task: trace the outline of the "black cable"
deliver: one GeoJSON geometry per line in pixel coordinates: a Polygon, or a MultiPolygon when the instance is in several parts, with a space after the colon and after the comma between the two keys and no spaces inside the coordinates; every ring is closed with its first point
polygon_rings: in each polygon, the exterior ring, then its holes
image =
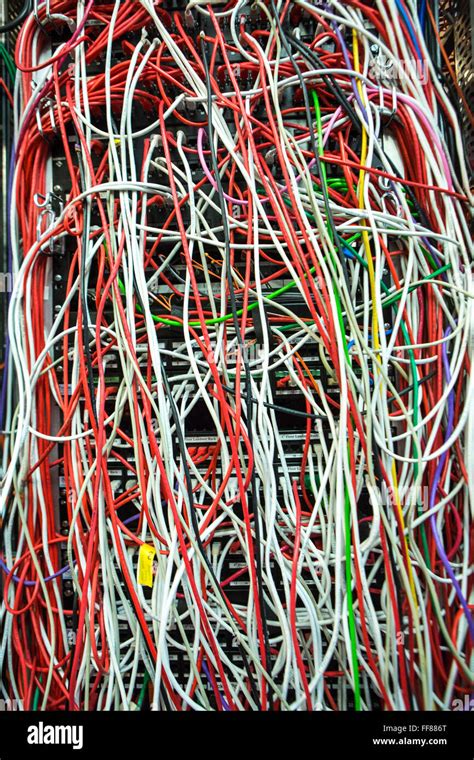
{"type": "Polygon", "coordinates": [[[350,292],[350,279],[346,259],[341,246],[341,239],[337,231],[330,207],[329,202],[329,197],[325,183],[323,180],[323,175],[315,133],[313,128],[313,124],[307,86],[301,71],[291,51],[290,39],[286,34],[280,21],[279,15],[275,5],[274,0],[270,0],[271,6],[281,39],[282,44],[292,64],[298,78],[302,92],[309,132],[312,151],[313,152],[318,178],[320,183],[327,219],[332,233],[333,241],[335,248],[338,253],[344,278],[349,292],[350,292]]]}
{"type": "MultiPolygon", "coordinates": [[[[321,74],[321,78],[325,83],[330,91],[344,110],[345,110],[357,133],[361,134],[361,125],[356,113],[347,97],[335,78],[334,75],[328,72],[327,74],[321,74]]],[[[318,55],[314,51],[307,47],[297,38],[293,34],[287,38],[291,45],[316,68],[325,69],[326,67],[322,62],[318,55]]]]}
{"type": "MultiPolygon", "coordinates": [[[[190,471],[187,462],[187,448],[181,424],[181,419],[175,403],[165,365],[160,358],[162,377],[166,395],[170,402],[171,412],[175,424],[178,447],[180,451],[188,499],[188,511],[190,515],[193,530],[200,555],[220,595],[224,605],[228,608],[226,597],[214,572],[201,539],[194,503],[193,489],[190,471]]],[[[248,660],[247,655],[237,637],[237,646],[249,680],[250,690],[258,709],[261,709],[257,691],[254,683],[253,676],[248,660]]],[[[144,305],[134,276],[135,290],[140,307],[144,312],[144,305]]]]}
{"type": "MultiPolygon", "coordinates": [[[[227,601],[212,567],[201,539],[194,503],[193,489],[190,471],[187,462],[187,448],[182,429],[180,417],[175,402],[169,382],[165,366],[161,360],[162,377],[167,397],[170,403],[171,413],[174,420],[185,480],[188,499],[188,510],[190,515],[196,542],[198,546],[201,557],[209,573],[212,578],[224,604],[228,608],[227,601]]],[[[237,636],[237,645],[249,680],[250,690],[259,710],[262,710],[256,689],[253,676],[246,653],[237,636]]]]}
{"type": "Polygon", "coordinates": [[[4,34],[12,31],[23,22],[30,13],[32,4],[32,0],[26,0],[20,12],[17,17],[9,21],[5,24],[0,27],[0,34],[4,34]]]}
{"type": "MultiPolygon", "coordinates": [[[[326,415],[319,415],[289,408],[284,406],[263,401],[263,406],[280,412],[289,414],[301,417],[308,419],[318,420],[326,420],[328,419],[326,415]]],[[[230,387],[226,385],[221,385],[225,390],[235,395],[235,390],[230,387]]],[[[255,405],[259,403],[258,399],[252,399],[252,401],[255,405]]]]}
{"type": "MultiPolygon", "coordinates": [[[[342,89],[333,76],[333,74],[321,75],[324,82],[346,112],[357,133],[360,134],[361,130],[361,125],[353,108],[342,89]]],[[[322,69],[326,68],[317,54],[303,44],[294,35],[287,38],[292,46],[297,49],[300,54],[316,67],[318,66],[322,69]]],[[[411,187],[407,185],[405,189],[420,216],[421,223],[428,227],[429,223],[425,214],[421,208],[411,187]]],[[[402,177],[388,155],[384,153],[380,145],[375,141],[374,148],[379,156],[383,153],[389,164],[394,175],[403,181],[402,177]]],[[[445,88],[450,89],[445,77],[434,64],[440,79],[445,88]]],[[[457,104],[453,102],[458,118],[460,118],[460,110],[457,104]]],[[[454,164],[456,163],[450,150],[450,154],[454,164]]],[[[452,91],[450,91],[450,100],[453,101],[452,91]]],[[[337,234],[338,241],[341,237],[337,234]]]]}
{"type": "MultiPolygon", "coordinates": [[[[230,233],[228,223],[227,212],[220,175],[216,150],[214,145],[212,111],[212,89],[204,36],[200,38],[207,92],[208,140],[222,218],[225,262],[233,324],[240,350],[244,367],[246,400],[248,418],[247,431],[249,446],[253,449],[253,438],[251,417],[252,413],[252,404],[251,373],[246,348],[241,334],[234,288],[231,271],[230,242],[230,233]]],[[[263,577],[260,550],[262,538],[261,534],[259,508],[257,496],[257,486],[254,467],[252,468],[251,477],[250,498],[254,520],[254,528],[255,534],[254,551],[255,567],[257,579],[257,589],[261,613],[264,644],[267,662],[267,671],[271,672],[272,655],[270,650],[263,577]]],[[[268,706],[273,709],[271,698],[268,706]]]]}
{"type": "MultiPolygon", "coordinates": [[[[391,542],[388,540],[388,553],[391,566],[392,575],[396,593],[396,601],[399,619],[402,622],[404,618],[402,606],[402,599],[403,591],[401,585],[399,573],[396,571],[397,567],[397,562],[395,558],[394,549],[391,542]]],[[[385,481],[382,472],[381,463],[382,459],[380,450],[374,436],[371,436],[373,455],[373,465],[375,477],[380,482],[380,492],[385,486],[385,481]]],[[[406,667],[409,671],[410,664],[408,661],[408,651],[406,647],[402,647],[406,667]]],[[[409,696],[411,709],[414,709],[414,704],[413,693],[409,689],[409,696]]]]}

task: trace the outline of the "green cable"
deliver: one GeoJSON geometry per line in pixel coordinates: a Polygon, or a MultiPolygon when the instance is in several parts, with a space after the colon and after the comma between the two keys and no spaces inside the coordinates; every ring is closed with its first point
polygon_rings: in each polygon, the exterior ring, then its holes
{"type": "Polygon", "coordinates": [[[38,706],[40,695],[40,691],[39,687],[36,687],[35,693],[32,706],[32,711],[36,711],[38,710],[38,706]]]}
{"type": "MultiPolygon", "coordinates": [[[[40,690],[39,686],[37,686],[35,692],[32,705],[32,711],[38,711],[38,707],[40,696],[40,690]]],[[[40,684],[42,680],[42,676],[40,674],[39,679],[40,684]]]]}
{"type": "Polygon", "coordinates": [[[0,55],[4,60],[6,66],[10,77],[14,82],[16,73],[16,68],[12,57],[6,48],[4,44],[0,42],[0,55]]]}
{"type": "MultiPolygon", "coordinates": [[[[273,300],[291,288],[295,287],[297,283],[293,281],[270,293],[266,298],[268,300],[273,300]]],[[[232,314],[226,314],[218,317],[205,320],[205,325],[211,325],[223,323],[232,319],[232,314]]],[[[181,327],[182,323],[178,321],[152,315],[153,321],[168,325],[181,327]]],[[[200,320],[190,320],[187,325],[194,327],[200,327],[200,320]]],[[[251,311],[259,305],[258,301],[248,304],[247,311],[251,311]]],[[[124,295],[125,289],[121,280],[117,277],[120,290],[124,295]]],[[[316,267],[311,267],[308,274],[304,273],[302,278],[307,278],[309,274],[313,274],[316,267]]],[[[240,309],[236,312],[239,317],[244,313],[244,309],[240,309]]],[[[142,312],[141,308],[137,303],[136,307],[137,311],[142,312]]]]}
{"type": "MultiPolygon", "coordinates": [[[[352,553],[350,503],[349,494],[346,481],[345,486],[345,531],[346,537],[345,546],[346,560],[345,565],[349,626],[354,683],[354,704],[357,711],[361,709],[360,685],[357,654],[356,631],[352,587],[351,553],[352,553]]],[[[414,424],[416,425],[418,414],[419,387],[413,350],[409,349],[409,356],[413,379],[414,407],[414,424]]],[[[339,324],[343,338],[344,352],[349,365],[351,362],[345,335],[343,315],[339,295],[333,280],[333,286],[339,324]]],[[[317,93],[313,90],[318,138],[318,155],[323,156],[321,114],[317,93]]],[[[340,239],[342,243],[365,268],[367,264],[357,252],[350,248],[349,244],[360,237],[360,233],[356,233],[347,240],[340,239]]],[[[347,181],[334,178],[327,179],[325,164],[321,163],[321,173],[324,184],[330,183],[334,186],[347,187],[347,181]]],[[[425,282],[450,269],[452,265],[448,264],[431,273],[419,283],[410,287],[407,292],[411,292],[425,282]]],[[[285,285],[266,296],[266,300],[271,301],[296,286],[298,282],[294,281],[285,285]]],[[[181,327],[182,322],[152,315],[153,320],[165,325],[181,327]]],[[[206,325],[220,324],[233,318],[230,313],[219,317],[205,320],[206,325]]],[[[385,307],[393,304],[403,295],[403,288],[389,297],[381,306],[385,307]]],[[[148,674],[146,674],[138,701],[140,708],[145,694],[148,674]]],[[[424,525],[421,525],[421,532],[425,555],[428,551],[428,547],[424,525]]],[[[409,338],[405,323],[401,319],[401,327],[404,338],[409,344],[409,338]]],[[[433,266],[435,262],[430,253],[422,249],[424,254],[433,266]]],[[[247,311],[251,311],[259,305],[259,301],[248,304],[247,311]]],[[[193,327],[200,327],[200,320],[191,320],[188,324],[193,327]]],[[[328,233],[333,244],[332,230],[327,222],[328,233]]],[[[303,278],[315,272],[315,267],[311,267],[303,278]]],[[[125,291],[123,283],[119,278],[119,286],[123,295],[125,291]]],[[[292,324],[280,327],[282,330],[295,328],[292,324]]],[[[382,281],[381,286],[389,294],[388,288],[382,281]]],[[[241,316],[245,311],[240,308],[236,315],[241,316]]],[[[415,464],[414,471],[415,477],[419,468],[415,464]]],[[[305,212],[310,218],[315,219],[309,212],[305,212]]],[[[284,199],[284,202],[291,205],[289,199],[284,199]]],[[[334,261],[331,251],[330,258],[334,261]]],[[[137,310],[142,311],[137,304],[137,310]]],[[[421,505],[417,505],[419,512],[421,505]]]]}
{"type": "MultiPolygon", "coordinates": [[[[297,285],[297,281],[291,281],[278,289],[265,296],[265,300],[274,300],[280,295],[297,285]]],[[[219,324],[232,319],[232,314],[226,314],[218,317],[205,320],[205,325],[212,325],[219,324]]],[[[153,321],[161,323],[171,326],[182,326],[182,323],[175,320],[160,317],[152,315],[153,321]]],[[[248,304],[247,311],[251,311],[259,305],[258,301],[248,304]]],[[[187,323],[193,327],[200,327],[200,320],[192,320],[187,323]]],[[[301,279],[307,279],[308,275],[315,273],[315,267],[311,267],[308,273],[304,273],[301,279]]],[[[123,282],[117,278],[121,293],[125,295],[125,288],[123,282]]],[[[355,238],[360,236],[360,232],[355,234],[344,243],[352,242],[355,238]]],[[[236,314],[240,316],[244,313],[244,309],[239,309],[236,314]]],[[[136,310],[142,313],[140,305],[136,304],[136,310]]],[[[357,258],[360,258],[356,252],[352,251],[357,258]]],[[[364,259],[360,259],[361,263],[365,265],[364,259]]]]}
{"type": "MultiPolygon", "coordinates": [[[[345,518],[346,584],[352,659],[354,683],[354,701],[356,710],[360,710],[361,705],[356,638],[356,631],[353,605],[351,559],[351,522],[349,494],[346,481],[345,486],[345,518]]],[[[410,348],[409,353],[410,364],[413,380],[414,412],[413,419],[415,427],[418,420],[418,410],[419,388],[414,352],[410,348]]],[[[319,156],[323,155],[321,116],[319,101],[315,90],[312,91],[315,110],[318,136],[318,146],[319,156]]],[[[338,319],[343,339],[344,351],[348,364],[351,364],[346,340],[340,301],[335,291],[338,319]]],[[[402,289],[383,303],[384,307],[394,304],[404,294],[402,289]]],[[[422,523],[421,528],[422,543],[425,555],[429,556],[428,545],[424,526],[422,523]]],[[[438,269],[427,276],[425,280],[432,279],[448,269],[452,266],[448,264],[438,269]]],[[[402,318],[401,323],[402,334],[408,346],[409,338],[407,328],[402,318]]],[[[321,164],[321,176],[322,182],[327,183],[325,164],[321,164]]],[[[434,266],[434,260],[430,253],[424,251],[425,254],[434,266]]],[[[411,292],[422,283],[409,287],[407,292],[411,292]]],[[[388,287],[381,281],[381,285],[385,292],[389,292],[388,287]]],[[[414,477],[417,478],[418,466],[414,465],[414,477]]],[[[423,508],[418,502],[417,507],[418,515],[423,508]]],[[[415,456],[417,449],[415,444],[415,456]]],[[[394,308],[396,314],[398,309],[394,308]]]]}
{"type": "MultiPolygon", "coordinates": [[[[445,272],[451,268],[451,264],[446,264],[435,271],[431,273],[424,278],[418,283],[413,285],[408,288],[408,293],[412,292],[423,284],[432,279],[445,272]]],[[[403,294],[403,288],[402,288],[381,304],[384,307],[391,305],[397,300],[401,298],[403,294]]],[[[385,289],[386,287],[382,281],[381,285],[385,289]]],[[[388,289],[387,287],[386,293],[388,289]]]]}
{"type": "MultiPolygon", "coordinates": [[[[418,419],[419,384],[416,365],[413,348],[408,350],[413,383],[413,424],[415,428],[419,420],[418,419]]],[[[421,523],[420,530],[425,558],[428,568],[431,569],[429,550],[425,527],[424,523],[421,523]]],[[[403,318],[400,323],[403,336],[407,345],[410,343],[408,332],[403,318]]],[[[413,464],[414,477],[416,481],[419,472],[418,463],[413,464]]],[[[419,517],[423,512],[423,506],[417,500],[417,513],[419,517]]],[[[436,272],[431,274],[430,277],[436,276],[441,270],[445,271],[452,265],[446,265],[436,272]]],[[[414,455],[417,456],[417,446],[414,442],[414,455]]],[[[387,286],[382,282],[382,287],[387,293],[388,289],[387,286]]],[[[395,315],[399,310],[394,306],[395,315]]]]}
{"type": "MultiPolygon", "coordinates": [[[[419,287],[427,282],[431,279],[435,278],[440,274],[451,269],[451,264],[448,264],[441,267],[434,272],[431,273],[418,283],[413,285],[408,288],[408,292],[412,292],[419,287]]],[[[401,289],[395,293],[388,299],[381,302],[382,308],[391,305],[402,297],[403,293],[403,289],[401,289]]],[[[279,331],[284,331],[289,329],[293,329],[297,323],[292,323],[290,324],[279,327],[279,331]]],[[[385,288],[387,293],[388,289],[383,282],[381,284],[382,288],[385,288]]],[[[309,323],[314,323],[311,319],[309,323]]],[[[365,261],[363,266],[366,266],[365,261]]]]}
{"type": "Polygon", "coordinates": [[[346,482],[345,485],[345,511],[344,515],[345,535],[345,546],[346,558],[345,567],[349,629],[351,646],[351,658],[353,665],[354,689],[354,705],[356,712],[361,710],[360,682],[359,677],[356,636],[356,631],[352,589],[352,580],[351,557],[352,544],[351,539],[351,513],[349,494],[346,482]]]}
{"type": "MultiPolygon", "coordinates": [[[[355,257],[359,262],[361,264],[365,266],[365,262],[358,252],[353,249],[349,244],[351,242],[357,238],[361,237],[360,231],[346,240],[339,236],[339,241],[343,247],[350,251],[351,255],[355,257]]],[[[307,217],[313,221],[315,221],[314,215],[306,209],[304,209],[304,212],[307,217]]],[[[284,202],[288,207],[292,207],[292,204],[289,198],[283,198],[284,202]]],[[[331,240],[332,243],[332,237],[331,240]]]]}
{"type": "MultiPolygon", "coordinates": [[[[349,624],[349,630],[351,646],[351,656],[354,685],[354,705],[356,712],[361,710],[361,702],[356,630],[352,588],[352,553],[351,530],[351,508],[346,476],[344,474],[345,508],[344,513],[345,535],[345,566],[347,601],[349,624]]],[[[348,366],[352,365],[346,339],[340,298],[333,279],[333,288],[339,325],[343,342],[344,352],[348,366]]],[[[321,158],[324,152],[323,145],[321,117],[321,112],[316,90],[312,90],[313,100],[315,109],[318,140],[318,153],[321,158]]],[[[326,166],[322,161],[320,165],[321,183],[327,185],[326,166]]],[[[333,243],[332,230],[327,220],[326,225],[331,242],[333,243]]],[[[349,450],[348,448],[348,458],[350,466],[349,450]]]]}
{"type": "Polygon", "coordinates": [[[150,680],[150,677],[148,671],[145,671],[143,682],[137,702],[137,707],[139,711],[140,709],[141,711],[146,692],[146,689],[150,680]]]}

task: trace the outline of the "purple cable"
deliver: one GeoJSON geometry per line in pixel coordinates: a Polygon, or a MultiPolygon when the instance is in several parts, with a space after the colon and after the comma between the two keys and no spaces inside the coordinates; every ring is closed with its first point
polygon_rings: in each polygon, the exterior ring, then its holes
{"type": "MultiPolygon", "coordinates": [[[[466,617],[470,635],[474,642],[474,622],[467,602],[444,549],[441,537],[438,532],[435,514],[431,514],[430,519],[431,528],[433,533],[438,554],[443,564],[448,575],[452,582],[466,617]]],[[[429,505],[430,511],[435,505],[436,494],[440,479],[447,455],[447,450],[440,457],[435,473],[430,494],[429,505]]],[[[454,411],[454,389],[452,389],[448,397],[448,418],[446,430],[445,441],[449,439],[453,429],[454,411]]],[[[442,357],[445,376],[448,383],[450,382],[451,376],[447,352],[447,344],[443,342],[442,351],[442,357]]],[[[444,333],[445,338],[452,332],[449,326],[444,333]]]]}
{"type": "Polygon", "coordinates": [[[138,519],[139,518],[139,514],[136,514],[122,521],[122,524],[125,525],[129,524],[129,523],[138,519]]]}
{"type": "MultiPolygon", "coordinates": [[[[71,566],[67,565],[62,568],[51,575],[44,578],[44,582],[48,582],[64,574],[71,566]]],[[[0,557],[0,567],[8,576],[11,571],[2,559],[0,557]]],[[[124,525],[138,519],[139,515],[137,514],[130,517],[123,521],[124,525]]],[[[28,580],[24,580],[23,583],[26,586],[33,586],[37,585],[38,581],[28,580]]],[[[17,583],[21,582],[21,578],[17,575],[13,575],[12,580],[17,583]]],[[[74,564],[77,562],[74,560],[74,564]]]]}
{"type": "MultiPolygon", "coordinates": [[[[347,46],[338,26],[333,21],[331,24],[335,32],[341,47],[344,59],[348,70],[351,70],[351,65],[347,46]]],[[[366,116],[366,110],[363,105],[356,85],[355,78],[351,75],[351,83],[354,95],[364,117],[366,116]]],[[[423,237],[422,240],[425,245],[433,256],[434,259],[438,267],[441,265],[436,250],[429,242],[427,238],[423,237]]],[[[446,278],[446,274],[443,272],[442,279],[446,278]]]]}
{"type": "MultiPolygon", "coordinates": [[[[338,26],[333,21],[331,24],[335,32],[342,50],[343,55],[348,71],[351,71],[352,69],[351,63],[349,58],[348,49],[338,26]]],[[[360,97],[356,84],[355,77],[351,74],[351,83],[354,95],[361,110],[362,114],[366,117],[367,113],[365,108],[360,97]]]]}
{"type": "MultiPolygon", "coordinates": [[[[210,684],[212,685],[212,681],[210,673],[208,668],[206,664],[203,659],[202,663],[202,667],[210,684]]],[[[222,696],[219,691],[219,695],[222,706],[225,712],[226,711],[230,711],[230,708],[227,702],[223,696],[222,696]]]]}
{"type": "MultiPolygon", "coordinates": [[[[44,578],[44,582],[48,582],[62,575],[69,570],[69,565],[65,566],[53,574],[44,578]]],[[[11,571],[1,558],[0,560],[0,567],[8,576],[11,571]]],[[[24,580],[22,585],[29,586],[36,586],[40,581],[24,580]]],[[[13,575],[11,579],[17,583],[21,582],[22,580],[19,576],[13,575]]]]}

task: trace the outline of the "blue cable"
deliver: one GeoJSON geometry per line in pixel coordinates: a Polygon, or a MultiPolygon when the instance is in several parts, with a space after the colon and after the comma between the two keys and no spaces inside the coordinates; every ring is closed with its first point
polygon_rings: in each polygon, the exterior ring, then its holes
{"type": "Polygon", "coordinates": [[[427,0],[421,0],[419,12],[419,20],[421,28],[424,34],[424,30],[426,19],[426,12],[427,0]]]}
{"type": "Polygon", "coordinates": [[[424,60],[420,49],[413,25],[403,6],[400,1],[401,0],[396,0],[396,4],[399,11],[402,16],[408,31],[413,42],[420,61],[424,60]]]}

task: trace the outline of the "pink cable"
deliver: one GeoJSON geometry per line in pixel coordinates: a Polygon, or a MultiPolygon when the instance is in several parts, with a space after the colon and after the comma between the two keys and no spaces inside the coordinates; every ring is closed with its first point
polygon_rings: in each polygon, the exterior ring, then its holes
{"type": "MultiPolygon", "coordinates": [[[[203,147],[203,139],[205,132],[204,128],[200,127],[198,131],[197,142],[197,148],[202,170],[214,189],[217,190],[217,183],[214,178],[207,165],[205,159],[203,147]]],[[[224,192],[222,194],[227,201],[233,204],[241,206],[247,206],[249,201],[245,200],[237,199],[224,192]]],[[[334,117],[338,115],[338,112],[336,112],[328,125],[326,139],[334,121],[334,117]]],[[[279,186],[278,192],[282,195],[287,189],[287,185],[279,186]]],[[[312,159],[309,163],[307,168],[311,169],[317,159],[312,159]]],[[[262,203],[269,201],[269,197],[259,198],[262,203]]],[[[299,174],[296,178],[297,183],[301,181],[303,175],[299,174]]],[[[341,111],[340,107],[337,111],[341,111]]]]}

